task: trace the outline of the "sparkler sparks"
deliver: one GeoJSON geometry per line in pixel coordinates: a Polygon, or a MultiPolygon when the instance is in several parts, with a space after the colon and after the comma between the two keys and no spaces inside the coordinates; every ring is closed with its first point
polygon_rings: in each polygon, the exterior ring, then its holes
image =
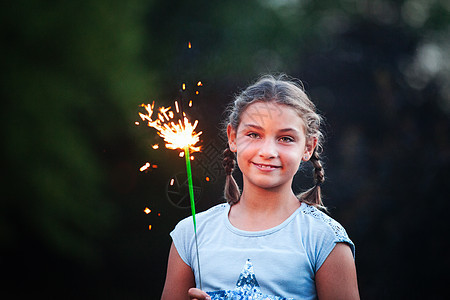
{"type": "MultiPolygon", "coordinates": [[[[183,111],[182,102],[180,106],[175,100],[175,114],[170,107],[159,107],[157,117],[153,116],[154,110],[154,103],[141,105],[146,111],[146,113],[139,113],[140,118],[150,127],[156,129],[157,133],[165,142],[165,147],[174,150],[184,150],[179,153],[180,157],[185,157],[189,191],[193,221],[197,256],[197,261],[199,273],[199,281],[200,289],[202,289],[202,285],[200,267],[200,262],[198,252],[197,231],[195,211],[195,206],[191,166],[190,161],[195,159],[189,152],[198,152],[202,148],[196,144],[200,141],[201,130],[197,134],[195,130],[198,124],[198,119],[192,124],[183,111]]],[[[146,163],[140,170],[145,171],[151,166],[150,163],[146,163]]],[[[181,83],[182,91],[186,91],[186,83],[181,83]]],[[[200,87],[204,84],[199,80],[196,86],[200,87]]],[[[147,208],[143,211],[148,214],[151,210],[147,208]]],[[[174,179],[171,178],[170,185],[174,185],[174,179]]],[[[151,147],[157,149],[160,147],[156,144],[151,147]]],[[[192,100],[189,100],[189,107],[192,107],[192,100]]],[[[188,48],[191,49],[191,42],[188,42],[188,48]]],[[[157,165],[153,165],[152,168],[157,168],[157,165]]],[[[196,90],[196,96],[200,92],[196,90]]],[[[149,225],[149,231],[153,228],[149,225]]],[[[139,121],[134,124],[139,125],[139,121]]]]}
{"type": "MultiPolygon", "coordinates": [[[[201,147],[196,145],[200,140],[199,136],[203,133],[201,131],[196,134],[195,130],[198,124],[198,120],[195,120],[193,125],[188,119],[184,113],[181,120],[175,121],[175,115],[171,108],[172,107],[160,107],[159,112],[155,120],[151,119],[154,112],[154,101],[152,104],[142,105],[148,113],[144,114],[139,112],[139,115],[143,121],[147,121],[148,126],[156,129],[159,136],[160,136],[164,139],[166,148],[175,150],[178,149],[183,150],[187,147],[192,152],[196,152],[200,151],[201,147]]],[[[177,102],[175,102],[176,111],[179,111],[177,102]]]]}
{"type": "MultiPolygon", "coordinates": [[[[141,106],[145,108],[147,114],[139,113],[142,121],[146,121],[148,126],[157,130],[158,135],[164,139],[166,148],[175,150],[178,149],[185,151],[180,152],[180,157],[184,156],[186,161],[186,166],[188,178],[188,183],[195,237],[197,254],[197,260],[199,271],[199,279],[200,287],[201,289],[200,265],[198,251],[195,211],[195,206],[193,189],[192,174],[190,160],[195,159],[190,155],[190,151],[195,152],[200,151],[201,147],[196,145],[200,140],[199,136],[203,133],[202,132],[196,133],[195,130],[198,124],[198,120],[195,120],[193,125],[188,119],[184,112],[181,113],[181,117],[175,122],[175,115],[171,108],[172,107],[160,107],[158,114],[155,119],[151,119],[154,112],[154,102],[151,104],[142,104],[141,106]]],[[[180,114],[180,110],[177,102],[175,102],[175,108],[178,116],[180,114]]],[[[150,165],[149,162],[141,168],[141,171],[148,169],[150,165]]],[[[184,91],[185,85],[183,82],[182,88],[184,91]]],[[[151,224],[148,229],[151,230],[151,224]]],[[[192,102],[190,102],[190,106],[192,106],[192,102]]],[[[171,180],[171,186],[173,183],[171,180]]]]}

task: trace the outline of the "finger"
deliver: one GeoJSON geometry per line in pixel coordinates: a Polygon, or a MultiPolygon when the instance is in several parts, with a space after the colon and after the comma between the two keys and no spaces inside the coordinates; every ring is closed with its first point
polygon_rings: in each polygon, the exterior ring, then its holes
{"type": "Polygon", "coordinates": [[[191,300],[210,300],[211,298],[207,293],[199,289],[195,288],[190,288],[188,292],[188,294],[191,300]]]}

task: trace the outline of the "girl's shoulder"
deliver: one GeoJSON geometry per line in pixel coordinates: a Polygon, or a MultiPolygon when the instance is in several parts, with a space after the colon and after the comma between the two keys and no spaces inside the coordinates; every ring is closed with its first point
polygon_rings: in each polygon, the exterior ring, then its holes
{"type": "Polygon", "coordinates": [[[219,213],[229,209],[229,204],[227,203],[220,203],[198,214],[200,215],[204,214],[206,215],[210,214],[219,213]]]}
{"type": "Polygon", "coordinates": [[[353,254],[354,252],[354,246],[347,233],[343,226],[337,221],[322,211],[315,207],[304,203],[302,205],[301,214],[307,221],[312,227],[317,229],[319,229],[315,231],[327,232],[332,238],[335,242],[344,242],[349,244],[352,249],[353,254]]]}
{"type": "MultiPolygon", "coordinates": [[[[200,212],[196,214],[196,222],[200,224],[205,224],[205,222],[208,223],[212,220],[216,220],[220,219],[218,217],[223,214],[229,210],[229,204],[227,203],[220,203],[204,211],[200,212]]],[[[176,227],[182,227],[186,226],[191,229],[192,225],[193,219],[192,215],[185,218],[180,221],[179,222],[176,227]]]]}
{"type": "Polygon", "coordinates": [[[229,204],[227,203],[220,203],[206,210],[199,213],[198,214],[197,218],[200,220],[214,219],[215,218],[229,211],[229,204]]]}
{"type": "Polygon", "coordinates": [[[344,229],[341,224],[328,215],[326,213],[311,205],[304,203],[302,206],[303,209],[301,211],[302,215],[306,216],[307,218],[311,218],[311,222],[319,223],[327,226],[337,231],[344,230],[344,229]]]}

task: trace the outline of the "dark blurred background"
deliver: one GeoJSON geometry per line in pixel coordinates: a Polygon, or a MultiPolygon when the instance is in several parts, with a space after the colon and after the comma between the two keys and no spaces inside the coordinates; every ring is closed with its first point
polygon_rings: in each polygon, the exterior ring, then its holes
{"type": "MultiPolygon", "coordinates": [[[[156,102],[156,106],[171,105],[175,99],[182,100],[189,116],[199,120],[203,149],[192,163],[197,189],[197,210],[201,211],[222,201],[223,173],[220,169],[220,154],[225,144],[219,133],[224,108],[234,95],[262,74],[282,72],[302,80],[307,91],[326,120],[327,139],[324,152],[327,181],[323,188],[331,216],[344,225],[357,247],[356,262],[362,299],[443,299],[447,293],[449,258],[447,247],[450,158],[450,3],[443,0],[358,0],[146,1],[142,0],[20,1],[1,3],[2,66],[1,75],[2,191],[0,218],[0,266],[3,276],[0,293],[8,298],[42,296],[53,299],[158,299],[162,290],[170,241],[169,233],[180,219],[190,214],[189,207],[173,197],[187,193],[185,188],[171,192],[169,182],[173,177],[183,181],[184,162],[175,151],[165,149],[153,129],[135,125],[142,103],[156,102]],[[157,165],[144,172],[138,169],[147,162],[157,165]],[[187,100],[194,100],[193,108],[187,108],[187,100]],[[163,146],[156,150],[151,147],[156,142],[163,146]],[[180,92],[181,83],[186,83],[186,91],[180,92]],[[142,211],[147,207],[152,210],[148,215],[142,211]]],[[[297,192],[312,185],[310,171],[306,166],[295,180],[297,192]]]]}

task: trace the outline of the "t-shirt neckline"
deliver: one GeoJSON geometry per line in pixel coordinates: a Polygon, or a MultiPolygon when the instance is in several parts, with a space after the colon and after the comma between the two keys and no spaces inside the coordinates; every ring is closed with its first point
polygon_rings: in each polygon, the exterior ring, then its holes
{"type": "Polygon", "coordinates": [[[267,229],[259,231],[248,231],[239,229],[232,225],[228,217],[229,212],[231,207],[228,203],[227,208],[226,208],[222,217],[228,230],[229,230],[235,234],[243,236],[254,237],[269,235],[274,233],[282,229],[288,225],[307,205],[303,201],[300,206],[285,220],[280,224],[274,227],[267,229]]]}

